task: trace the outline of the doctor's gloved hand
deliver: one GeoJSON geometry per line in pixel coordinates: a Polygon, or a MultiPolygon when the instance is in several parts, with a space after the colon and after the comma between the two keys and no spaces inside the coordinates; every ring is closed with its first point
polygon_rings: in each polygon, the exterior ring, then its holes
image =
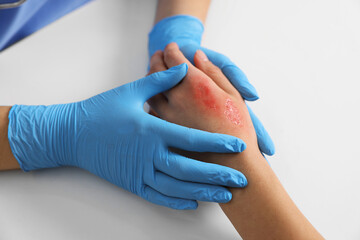
{"type": "MultiPolygon", "coordinates": [[[[223,55],[214,51],[205,48],[201,46],[201,41],[204,28],[202,22],[197,18],[187,15],[176,15],[162,19],[162,20],[157,23],[149,34],[149,41],[148,46],[150,58],[157,50],[164,50],[166,45],[172,42],[177,43],[180,49],[188,60],[194,64],[193,59],[196,51],[200,49],[204,52],[211,62],[221,69],[223,73],[238,91],[245,100],[252,101],[257,100],[258,96],[256,90],[249,82],[246,76],[230,59],[223,55]]],[[[249,107],[249,112],[257,135],[258,143],[260,150],[267,155],[273,155],[275,152],[275,148],[271,138],[260,121],[249,107]]]]}
{"type": "Polygon", "coordinates": [[[206,163],[187,158],[170,151],[169,147],[198,152],[242,152],[245,148],[245,143],[233,136],[206,132],[177,125],[155,117],[145,112],[143,108],[145,102],[154,95],[167,90],[179,83],[187,73],[187,64],[181,64],[166,71],[155,73],[146,77],[100,94],[86,100],[74,103],[45,106],[34,106],[16,105],[11,108],[9,115],[9,140],[12,151],[15,157],[24,171],[64,166],[75,166],[86,170],[120,187],[132,192],[149,201],[161,205],[176,209],[197,209],[197,200],[218,202],[223,203],[231,200],[231,193],[226,187],[244,187],[247,183],[245,176],[241,173],[233,169],[215,164],[206,163]]]}

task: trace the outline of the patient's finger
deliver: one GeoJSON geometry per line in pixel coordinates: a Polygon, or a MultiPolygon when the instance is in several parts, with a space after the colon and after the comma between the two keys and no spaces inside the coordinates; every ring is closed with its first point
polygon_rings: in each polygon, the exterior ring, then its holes
{"type": "MultiPolygon", "coordinates": [[[[167,110],[168,101],[167,100],[163,93],[161,93],[154,96],[147,101],[152,110],[156,113],[157,117],[162,117],[163,115],[167,110]]],[[[148,75],[156,72],[163,71],[167,70],[167,66],[166,68],[163,58],[163,52],[159,50],[159,51],[155,52],[151,58],[150,61],[150,68],[149,73],[148,75]]]]}
{"type": "MultiPolygon", "coordinates": [[[[174,66],[176,66],[183,63],[187,63],[189,69],[194,68],[194,67],[185,57],[180,50],[177,44],[175,43],[171,43],[167,45],[164,50],[164,60],[167,67],[170,68],[174,66]]],[[[188,73],[190,72],[189,70],[188,73]]]]}
{"type": "Polygon", "coordinates": [[[222,72],[221,69],[216,66],[210,61],[208,59],[206,55],[203,51],[199,50],[197,50],[194,56],[194,62],[195,66],[203,72],[209,77],[221,88],[226,92],[232,95],[237,94],[238,94],[238,92],[222,72]]]}
{"type": "Polygon", "coordinates": [[[164,55],[162,51],[161,50],[157,50],[153,55],[150,60],[150,69],[148,74],[146,75],[149,75],[156,72],[163,71],[167,70],[168,69],[165,64],[164,59],[164,55]]]}

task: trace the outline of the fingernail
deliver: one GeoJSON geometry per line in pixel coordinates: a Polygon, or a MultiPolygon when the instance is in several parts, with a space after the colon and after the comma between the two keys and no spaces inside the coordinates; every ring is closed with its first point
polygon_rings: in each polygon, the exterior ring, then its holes
{"type": "Polygon", "coordinates": [[[205,62],[209,60],[208,59],[205,53],[201,50],[197,50],[197,52],[196,52],[198,56],[201,60],[205,62]]]}

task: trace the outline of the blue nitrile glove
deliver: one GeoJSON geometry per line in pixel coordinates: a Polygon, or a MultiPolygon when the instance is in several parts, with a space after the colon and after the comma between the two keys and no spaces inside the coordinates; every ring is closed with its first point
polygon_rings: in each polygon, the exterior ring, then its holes
{"type": "MultiPolygon", "coordinates": [[[[243,98],[250,101],[259,99],[257,93],[254,87],[249,82],[246,76],[230,59],[223,55],[214,51],[201,47],[201,40],[204,29],[203,25],[200,20],[192,16],[184,15],[177,15],[171,17],[165,18],[157,23],[149,34],[149,45],[148,45],[150,57],[158,50],[164,50],[165,46],[171,42],[175,42],[179,45],[180,49],[189,60],[193,63],[193,58],[196,51],[200,49],[206,54],[210,61],[220,68],[226,77],[230,80],[233,85],[240,93],[243,98]]],[[[273,155],[275,152],[275,147],[269,135],[261,123],[251,110],[249,112],[257,135],[259,148],[264,153],[268,155],[273,155]]]]}
{"type": "Polygon", "coordinates": [[[247,180],[243,174],[231,168],[214,164],[202,162],[184,157],[169,151],[169,147],[191,151],[206,152],[241,152],[246,148],[245,143],[235,137],[222,134],[210,133],[173,124],[146,113],[143,108],[144,104],[150,97],[167,90],[179,83],[186,74],[188,65],[183,64],[162,72],[155,73],[146,77],[100,94],[86,100],[74,103],[45,106],[34,106],[16,105],[12,107],[9,116],[9,141],[13,153],[24,171],[63,166],[74,166],[85,169],[98,176],[105,179],[154,203],[176,209],[194,209],[198,206],[196,200],[220,202],[228,202],[232,196],[228,189],[222,186],[235,187],[243,187],[247,185],[247,180]]]}

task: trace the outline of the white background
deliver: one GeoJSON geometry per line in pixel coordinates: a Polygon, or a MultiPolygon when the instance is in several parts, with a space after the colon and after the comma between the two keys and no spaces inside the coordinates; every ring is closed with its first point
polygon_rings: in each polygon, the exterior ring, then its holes
{"type": "MultiPolygon", "coordinates": [[[[298,206],[320,232],[328,239],[360,239],[360,160],[359,156],[360,116],[359,112],[360,50],[360,0],[273,0],[231,1],[217,0],[212,3],[207,22],[203,45],[226,54],[241,67],[258,90],[261,99],[251,105],[272,136],[277,148],[276,156],[268,157],[274,170],[298,206]]],[[[65,103],[84,99],[101,92],[144,76],[147,65],[147,34],[151,28],[155,10],[156,1],[141,1],[99,0],[89,4],[34,34],[0,54],[0,105],[65,103]]],[[[84,171],[71,168],[44,170],[27,173],[16,171],[0,173],[0,239],[12,240],[71,239],[239,239],[235,230],[217,205],[203,202],[196,211],[175,211],[153,205],[84,171]]]]}

